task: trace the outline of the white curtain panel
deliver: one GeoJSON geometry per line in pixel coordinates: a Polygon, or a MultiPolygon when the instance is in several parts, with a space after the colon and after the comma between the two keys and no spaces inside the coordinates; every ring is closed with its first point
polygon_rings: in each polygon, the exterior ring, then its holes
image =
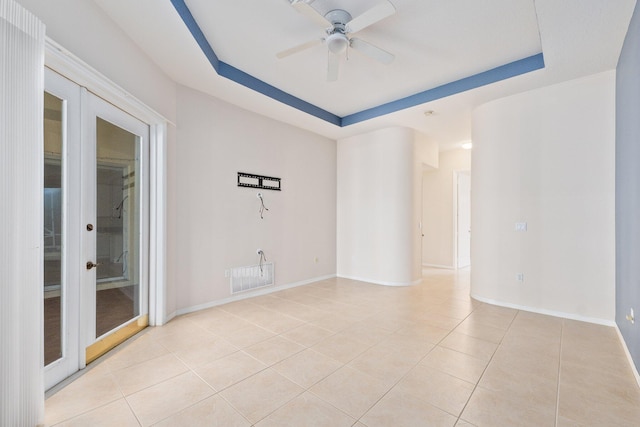
{"type": "Polygon", "coordinates": [[[43,92],[44,66],[44,26],[36,17],[12,0],[0,0],[0,426],[35,426],[42,423],[44,418],[42,279],[43,275],[42,253],[43,171],[43,92]]]}

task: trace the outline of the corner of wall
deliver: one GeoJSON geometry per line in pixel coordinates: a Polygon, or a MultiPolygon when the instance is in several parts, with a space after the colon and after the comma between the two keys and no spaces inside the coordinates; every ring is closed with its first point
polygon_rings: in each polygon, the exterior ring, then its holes
{"type": "Polygon", "coordinates": [[[637,371],[640,367],[640,266],[637,261],[640,256],[640,226],[637,219],[640,214],[640,201],[638,197],[638,183],[640,179],[640,170],[637,165],[637,160],[640,155],[640,147],[638,143],[640,136],[640,99],[638,95],[640,91],[640,2],[635,8],[622,50],[616,72],[616,154],[615,165],[616,173],[615,206],[616,241],[615,245],[616,259],[616,322],[627,349],[637,371]],[[626,318],[634,308],[636,320],[634,324],[626,318]]]}

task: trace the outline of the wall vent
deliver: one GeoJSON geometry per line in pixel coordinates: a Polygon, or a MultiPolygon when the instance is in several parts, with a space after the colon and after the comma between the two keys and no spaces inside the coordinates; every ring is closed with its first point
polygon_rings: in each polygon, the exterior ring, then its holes
{"type": "Polygon", "coordinates": [[[274,263],[262,263],[262,265],[258,265],[232,268],[230,274],[231,293],[234,294],[246,291],[260,288],[270,286],[274,284],[274,263]]]}

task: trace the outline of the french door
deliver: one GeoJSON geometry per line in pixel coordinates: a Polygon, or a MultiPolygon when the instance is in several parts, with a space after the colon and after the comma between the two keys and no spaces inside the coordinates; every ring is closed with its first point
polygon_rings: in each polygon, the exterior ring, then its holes
{"type": "Polygon", "coordinates": [[[148,325],[149,181],[149,126],[54,72],[45,70],[44,215],[44,355],[46,388],[49,388],[148,325]]]}

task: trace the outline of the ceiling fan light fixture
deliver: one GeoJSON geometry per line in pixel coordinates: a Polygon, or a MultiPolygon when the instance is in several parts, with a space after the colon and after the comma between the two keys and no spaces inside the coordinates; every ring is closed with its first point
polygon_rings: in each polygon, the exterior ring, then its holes
{"type": "Polygon", "coordinates": [[[326,43],[328,47],[329,51],[335,54],[340,54],[344,53],[349,45],[349,40],[345,34],[339,32],[335,32],[331,34],[326,38],[326,43]]]}

